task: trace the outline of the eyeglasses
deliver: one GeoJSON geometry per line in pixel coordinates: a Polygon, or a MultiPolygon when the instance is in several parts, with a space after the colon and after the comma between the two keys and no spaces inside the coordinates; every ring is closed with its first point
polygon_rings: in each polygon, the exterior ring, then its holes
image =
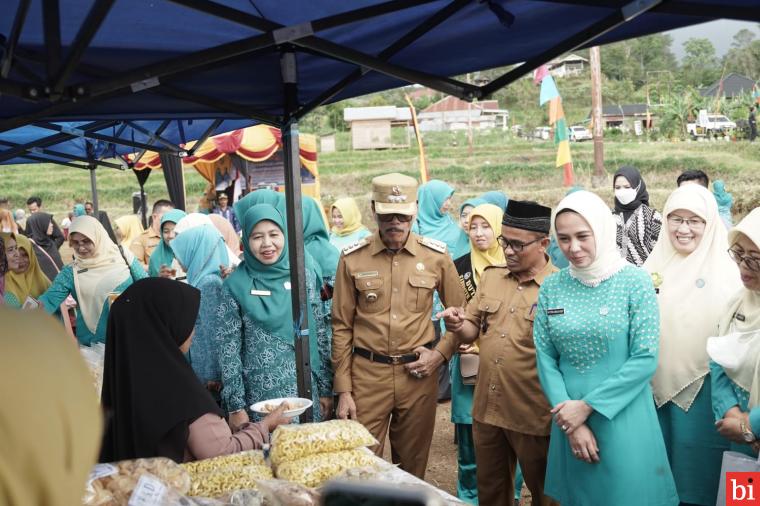
{"type": "Polygon", "coordinates": [[[396,213],[389,214],[377,214],[378,220],[385,223],[391,222],[395,219],[401,222],[407,222],[412,221],[413,215],[400,214],[396,213]]]}
{"type": "Polygon", "coordinates": [[[667,219],[669,224],[674,227],[678,228],[685,223],[689,229],[697,229],[705,226],[706,222],[699,218],[693,218],[685,219],[679,216],[669,216],[667,219]]]}
{"type": "Polygon", "coordinates": [[[544,238],[542,237],[526,243],[511,241],[501,235],[497,237],[498,244],[505,250],[509,247],[516,253],[522,252],[525,247],[531,244],[541,241],[544,238]]]}
{"type": "Polygon", "coordinates": [[[758,259],[749,255],[744,255],[732,249],[728,249],[728,253],[731,258],[737,265],[741,265],[742,262],[744,262],[747,268],[752,271],[760,271],[760,259],[758,259]]]}

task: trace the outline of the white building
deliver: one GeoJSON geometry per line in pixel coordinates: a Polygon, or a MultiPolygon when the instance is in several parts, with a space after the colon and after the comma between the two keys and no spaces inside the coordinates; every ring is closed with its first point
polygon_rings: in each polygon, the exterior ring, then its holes
{"type": "Polygon", "coordinates": [[[406,144],[400,145],[393,145],[391,135],[391,128],[398,126],[408,127],[411,122],[411,110],[407,107],[383,106],[376,107],[344,108],[344,120],[349,123],[352,135],[352,148],[356,150],[369,149],[383,149],[409,146],[409,133],[407,127],[406,144]]]}
{"type": "Polygon", "coordinates": [[[469,103],[452,96],[448,96],[417,113],[420,131],[432,131],[465,130],[471,125],[473,129],[490,129],[499,127],[506,131],[509,114],[507,110],[499,109],[498,100],[487,100],[479,102],[469,103]]]}

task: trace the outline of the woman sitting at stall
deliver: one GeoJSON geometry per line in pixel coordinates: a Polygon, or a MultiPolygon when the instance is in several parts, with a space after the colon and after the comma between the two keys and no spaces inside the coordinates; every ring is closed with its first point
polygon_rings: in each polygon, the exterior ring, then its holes
{"type": "Polygon", "coordinates": [[[180,266],[174,260],[174,253],[170,245],[171,241],[176,237],[174,230],[177,223],[186,216],[185,212],[179,209],[173,209],[166,212],[161,219],[160,230],[162,238],[158,245],[151,255],[149,262],[149,275],[152,277],[163,277],[173,279],[184,277],[184,272],[180,266]]]}
{"type": "MultiPolygon", "coordinates": [[[[221,395],[223,405],[230,414],[230,425],[237,427],[249,420],[247,408],[256,402],[276,398],[297,396],[297,367],[294,341],[294,322],[291,303],[290,266],[284,220],[281,214],[271,205],[261,204],[249,208],[242,219],[245,240],[244,261],[225,281],[216,323],[223,386],[221,395]]],[[[332,406],[332,394],[331,349],[327,342],[314,337],[325,333],[324,320],[320,318],[320,301],[317,270],[307,257],[305,282],[309,306],[307,315],[311,338],[309,339],[311,356],[314,411],[314,419],[319,421],[332,406]]]]}
{"type": "Polygon", "coordinates": [[[8,267],[8,272],[5,278],[5,304],[13,308],[21,308],[28,297],[36,299],[47,290],[51,283],[42,271],[33,250],[33,246],[28,238],[20,234],[4,234],[0,235],[0,242],[4,243],[8,267]]]}
{"type": "Polygon", "coordinates": [[[102,399],[102,405],[108,417],[100,458],[101,462],[111,462],[126,459],[163,456],[178,462],[198,460],[258,448],[268,441],[269,434],[276,426],[289,421],[281,415],[285,408],[280,407],[258,424],[246,424],[233,434],[223,417],[223,413],[184,357],[192,345],[194,328],[201,298],[200,291],[184,283],[158,278],[148,278],[137,282],[129,288],[114,302],[108,324],[102,399]]]}
{"type": "Polygon", "coordinates": [[[730,441],[732,450],[756,456],[760,447],[757,436],[760,432],[760,372],[758,366],[760,355],[760,208],[756,208],[729,232],[729,254],[739,267],[741,279],[744,286],[731,300],[723,314],[718,330],[718,337],[708,338],[707,351],[712,359],[710,363],[712,394],[712,408],[719,433],[730,441]]]}
{"type": "Polygon", "coordinates": [[[344,197],[336,200],[331,207],[330,215],[333,225],[331,230],[329,239],[331,244],[340,250],[349,245],[372,234],[362,222],[362,215],[354,199],[349,197],[344,197]]]}
{"type": "Polygon", "coordinates": [[[93,343],[105,341],[106,329],[110,304],[109,295],[115,296],[125,290],[135,280],[146,277],[144,270],[128,249],[121,249],[110,240],[105,230],[98,220],[90,216],[81,216],[72,220],[69,242],[74,254],[74,262],[65,266],[55,278],[51,286],[38,298],[46,311],[51,314],[56,312],[68,295],[72,295],[78,304],[76,334],[80,344],[89,346],[93,343]]]}
{"type": "Polygon", "coordinates": [[[187,283],[200,291],[200,306],[195,326],[195,332],[192,344],[186,356],[197,376],[217,400],[221,389],[221,374],[219,370],[217,347],[215,341],[215,316],[222,294],[222,283],[221,268],[229,264],[227,249],[220,232],[212,225],[208,224],[186,230],[176,236],[171,245],[176,259],[187,274],[187,283]]]}

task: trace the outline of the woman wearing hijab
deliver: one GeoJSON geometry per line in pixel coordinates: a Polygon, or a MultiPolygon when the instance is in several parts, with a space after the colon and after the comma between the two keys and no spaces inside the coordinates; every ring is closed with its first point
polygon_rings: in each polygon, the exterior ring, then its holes
{"type": "Polygon", "coordinates": [[[324,285],[329,285],[331,293],[331,287],[333,286],[338,262],[340,255],[340,251],[330,243],[328,231],[322,216],[320,204],[314,199],[310,197],[304,197],[302,202],[304,234],[304,244],[305,248],[316,262],[320,268],[324,285]]]}
{"type": "Polygon", "coordinates": [[[135,280],[146,277],[146,272],[128,249],[121,249],[111,241],[105,230],[97,219],[85,215],[74,219],[71,224],[69,243],[74,253],[74,262],[65,266],[55,278],[47,291],[40,296],[39,301],[48,313],[55,313],[66,298],[71,294],[78,304],[76,334],[80,344],[89,346],[94,343],[105,341],[108,316],[110,305],[109,295],[113,296],[125,290],[135,280]]]}
{"type": "Polygon", "coordinates": [[[268,441],[270,431],[284,421],[281,408],[257,424],[246,424],[233,434],[223,417],[223,413],[183,356],[192,345],[193,331],[200,302],[200,292],[189,285],[168,279],[150,278],[138,281],[127,289],[113,304],[108,324],[102,396],[102,405],[108,416],[100,457],[100,462],[112,462],[127,459],[154,457],[166,457],[178,462],[193,461],[258,448],[268,441]]]}
{"type": "Polygon", "coordinates": [[[184,276],[184,272],[180,266],[174,261],[174,254],[170,244],[176,235],[174,231],[177,223],[186,216],[185,212],[179,209],[173,209],[166,212],[161,219],[160,229],[162,240],[150,256],[149,265],[149,275],[152,277],[166,277],[172,279],[180,278],[184,276]]]}
{"type": "Polygon", "coordinates": [[[115,223],[121,237],[120,244],[124,249],[128,249],[134,240],[138,238],[142,234],[144,230],[142,226],[141,218],[137,215],[132,214],[123,216],[115,220],[115,223]]]}
{"type": "Polygon", "coordinates": [[[734,199],[732,194],[726,190],[724,181],[720,180],[715,180],[713,183],[713,193],[719,210],[719,214],[724,223],[727,228],[731,228],[733,224],[732,207],[734,199]]]}
{"type": "Polygon", "coordinates": [[[207,216],[211,222],[217,229],[220,233],[230,251],[236,258],[240,256],[241,252],[240,245],[240,236],[229,221],[217,214],[211,214],[207,216]]]}
{"type": "Polygon", "coordinates": [[[48,316],[30,312],[22,312],[0,307],[0,319],[3,323],[3,335],[0,339],[0,396],[3,400],[0,410],[0,426],[2,430],[2,450],[0,454],[0,503],[9,506],[41,505],[52,506],[68,506],[82,503],[87,478],[96,461],[102,425],[102,417],[90,376],[76,348],[66,336],[60,325],[48,316]],[[41,403],[48,405],[49,409],[40,409],[41,403]]]}
{"type": "Polygon", "coordinates": [[[660,343],[659,364],[653,380],[654,398],[680,500],[686,504],[714,505],[718,488],[723,451],[728,449],[728,443],[719,436],[713,421],[711,402],[711,383],[706,345],[708,337],[714,334],[723,314],[724,304],[741,288],[738,268],[726,252],[729,247],[726,228],[720,219],[714,196],[701,185],[684,185],[671,194],[664,207],[666,222],[658,242],[644,266],[657,285],[660,314],[660,343]]]}
{"type": "Polygon", "coordinates": [[[229,270],[237,266],[241,262],[240,255],[239,237],[235,236],[237,244],[237,249],[232,248],[225,235],[228,229],[220,226],[218,220],[221,220],[231,230],[232,228],[228,221],[216,215],[207,215],[202,213],[191,213],[178,221],[174,229],[174,235],[178,236],[185,231],[190,230],[194,228],[208,225],[216,228],[222,235],[225,240],[225,245],[227,252],[228,263],[223,266],[229,270]],[[212,218],[216,216],[217,219],[212,218]]]}
{"type": "Polygon", "coordinates": [[[63,235],[53,220],[52,215],[42,212],[37,212],[30,215],[27,221],[26,236],[29,237],[38,248],[35,248],[35,253],[46,276],[50,279],[54,279],[63,265],[59,250],[65,239],[63,235]]]}
{"type": "Polygon", "coordinates": [[[625,259],[636,266],[640,266],[644,263],[657,242],[662,224],[662,217],[659,212],[649,207],[649,197],[646,186],[638,170],[630,166],[621,166],[614,175],[613,184],[615,196],[615,208],[614,212],[617,230],[616,239],[618,249],[625,259]]]}
{"type": "MultiPolygon", "coordinates": [[[[457,496],[468,503],[477,504],[477,485],[475,451],[472,432],[472,409],[474,385],[464,385],[460,365],[462,359],[459,355],[477,355],[479,351],[477,344],[460,346],[459,353],[452,356],[450,369],[451,389],[451,420],[455,427],[458,455],[458,467],[457,496]]],[[[473,208],[469,215],[468,233],[470,242],[470,252],[454,261],[461,283],[465,290],[467,303],[475,295],[482,272],[490,265],[504,264],[506,262],[503,250],[496,239],[500,233],[503,213],[499,207],[491,204],[482,204],[473,208]]]]}
{"type": "Polygon", "coordinates": [[[460,206],[459,211],[459,224],[462,229],[463,230],[468,233],[469,231],[469,216],[473,209],[479,205],[488,203],[484,199],[480,198],[472,198],[467,200],[460,206]]]}
{"type": "Polygon", "coordinates": [[[0,209],[0,233],[9,233],[18,234],[18,227],[15,220],[13,215],[10,210],[4,209],[0,209]]]}
{"type": "Polygon", "coordinates": [[[74,217],[84,216],[87,214],[86,211],[85,205],[80,203],[74,205],[73,210],[74,217]]]}
{"type": "Polygon", "coordinates": [[[500,191],[490,191],[481,195],[480,199],[484,200],[487,203],[495,205],[503,210],[501,212],[506,212],[507,205],[509,200],[507,195],[500,191]]]}
{"type": "Polygon", "coordinates": [[[28,297],[36,299],[47,290],[51,283],[42,271],[33,250],[30,240],[21,234],[0,234],[0,238],[5,247],[8,267],[8,271],[5,277],[5,304],[13,308],[21,308],[28,297]]]}
{"type": "Polygon", "coordinates": [[[546,493],[565,505],[595,505],[613,502],[617,506],[670,506],[679,502],[653,403],[650,382],[656,368],[659,330],[657,302],[651,280],[646,272],[627,263],[618,253],[615,242],[615,221],[609,209],[599,197],[587,191],[578,191],[564,198],[552,215],[554,235],[571,266],[547,278],[540,289],[534,327],[539,378],[555,419],[551,434],[545,488],[546,493]]]}
{"type": "Polygon", "coordinates": [[[201,300],[195,327],[194,339],[188,353],[188,360],[199,379],[217,398],[221,387],[221,381],[215,336],[215,314],[222,296],[222,280],[220,268],[229,264],[226,246],[220,233],[213,225],[204,225],[182,232],[172,241],[171,246],[176,259],[187,274],[187,283],[200,291],[201,300]]]}
{"type": "Polygon", "coordinates": [[[438,180],[432,180],[418,187],[418,213],[413,231],[417,234],[438,240],[446,244],[450,255],[454,258],[458,258],[465,254],[469,251],[469,237],[454,221],[448,213],[448,208],[454,189],[445,182],[438,180]]]}
{"type": "Polygon", "coordinates": [[[731,443],[731,449],[755,456],[760,448],[757,436],[760,432],[760,373],[758,366],[760,358],[760,208],[756,208],[729,232],[730,256],[738,265],[743,288],[732,298],[723,314],[718,328],[717,337],[708,338],[707,351],[712,359],[710,363],[713,411],[719,433],[731,443]]]}
{"type": "MultiPolygon", "coordinates": [[[[230,423],[234,427],[249,420],[247,408],[256,402],[276,398],[297,396],[294,329],[291,301],[290,268],[284,218],[273,206],[260,204],[249,208],[243,216],[242,223],[244,234],[244,261],[225,281],[216,323],[222,378],[222,404],[230,414],[230,423]]],[[[323,340],[312,338],[308,341],[311,346],[314,417],[316,421],[328,416],[332,398],[331,348],[323,340]]],[[[307,259],[305,280],[308,299],[308,322],[312,337],[325,333],[324,320],[320,317],[321,303],[319,292],[317,268],[307,259]]]]}
{"type": "Polygon", "coordinates": [[[349,197],[345,197],[336,200],[331,207],[330,213],[333,225],[331,230],[329,239],[331,244],[339,250],[370,235],[370,231],[363,225],[361,213],[355,200],[349,197]]]}

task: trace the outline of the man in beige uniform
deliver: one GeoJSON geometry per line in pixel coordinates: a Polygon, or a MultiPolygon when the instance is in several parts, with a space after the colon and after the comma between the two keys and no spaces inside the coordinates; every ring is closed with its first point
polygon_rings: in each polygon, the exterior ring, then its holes
{"type": "Polygon", "coordinates": [[[444,243],[409,232],[417,210],[417,184],[415,179],[401,174],[390,174],[374,178],[372,208],[379,232],[343,249],[336,275],[333,305],[333,347],[334,391],[340,395],[336,413],[339,418],[359,419],[381,444],[375,450],[380,456],[388,430],[393,462],[420,478],[424,477],[434,428],[438,389],[437,369],[455,352],[457,344],[451,335],[433,348],[434,332],[431,316],[434,291],[438,291],[445,306],[462,306],[465,297],[455,268],[444,243]]]}
{"type": "Polygon", "coordinates": [[[132,242],[129,247],[137,260],[147,269],[149,262],[150,256],[155,249],[162,240],[160,228],[160,223],[163,216],[167,211],[174,209],[174,205],[171,201],[162,199],[155,202],[152,209],[151,221],[151,225],[136,238],[132,242]]]}
{"type": "Polygon", "coordinates": [[[532,504],[539,506],[559,504],[543,494],[551,421],[550,406],[544,395],[537,375],[533,325],[539,288],[545,278],[557,270],[546,256],[549,240],[551,209],[534,203],[510,200],[504,216],[499,243],[505,250],[506,265],[486,267],[475,295],[465,308],[451,307],[441,313],[449,331],[454,332],[461,341],[467,343],[479,338],[480,356],[478,379],[473,398],[473,437],[475,446],[479,503],[484,506],[511,504],[514,496],[514,481],[516,465],[519,460],[525,482],[532,494],[532,504]]]}

